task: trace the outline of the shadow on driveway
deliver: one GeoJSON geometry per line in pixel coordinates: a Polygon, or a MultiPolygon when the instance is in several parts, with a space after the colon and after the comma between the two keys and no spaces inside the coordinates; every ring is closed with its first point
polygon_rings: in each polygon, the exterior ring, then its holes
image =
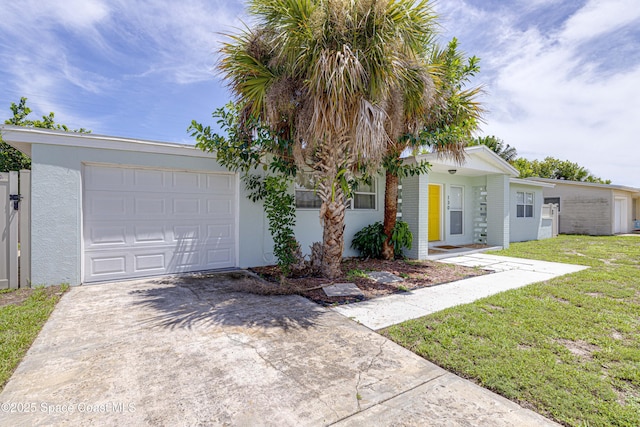
{"type": "MultiPolygon", "coordinates": [[[[144,288],[132,290],[130,294],[134,297],[133,305],[153,310],[157,314],[144,321],[149,325],[170,328],[188,328],[207,326],[241,326],[253,328],[280,328],[286,331],[292,328],[308,328],[314,326],[316,318],[325,311],[298,297],[290,296],[267,297],[250,293],[246,290],[255,285],[257,280],[243,272],[227,272],[153,280],[149,280],[144,288]],[[286,310],[273,310],[265,309],[265,303],[273,303],[275,299],[285,299],[286,310]]],[[[257,286],[266,286],[258,282],[257,286]]]]}

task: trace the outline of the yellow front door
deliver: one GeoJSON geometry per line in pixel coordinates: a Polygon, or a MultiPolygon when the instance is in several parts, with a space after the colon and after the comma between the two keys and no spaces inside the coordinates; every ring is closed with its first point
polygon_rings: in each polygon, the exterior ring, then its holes
{"type": "Polygon", "coordinates": [[[441,240],[440,232],[441,228],[440,224],[441,212],[441,187],[438,185],[429,184],[428,191],[428,232],[428,241],[437,241],[441,240]]]}

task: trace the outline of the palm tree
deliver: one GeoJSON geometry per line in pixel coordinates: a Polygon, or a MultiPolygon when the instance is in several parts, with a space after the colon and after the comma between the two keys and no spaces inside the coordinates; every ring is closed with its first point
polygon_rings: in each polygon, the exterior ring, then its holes
{"type": "Polygon", "coordinates": [[[422,126],[420,138],[416,139],[409,132],[409,127],[405,123],[404,133],[393,144],[389,144],[384,161],[386,178],[385,189],[385,205],[383,231],[387,238],[383,244],[382,254],[383,259],[394,259],[394,246],[392,240],[392,235],[397,219],[398,181],[409,174],[426,173],[427,165],[404,165],[400,156],[408,148],[422,148],[438,154],[443,157],[449,157],[461,163],[465,155],[464,148],[481,119],[483,110],[476,100],[482,87],[463,88],[479,70],[478,58],[474,56],[466,59],[464,54],[458,50],[458,42],[454,37],[444,49],[435,46],[421,69],[429,74],[422,78],[432,80],[435,89],[432,102],[425,101],[417,108],[405,107],[405,121],[410,124],[416,123],[422,126]]]}
{"type": "Polygon", "coordinates": [[[505,160],[505,161],[510,162],[514,161],[517,157],[517,152],[516,148],[509,145],[510,144],[505,144],[503,140],[495,136],[491,135],[491,136],[478,137],[469,143],[469,146],[485,145],[505,160]]]}
{"type": "Polygon", "coordinates": [[[289,139],[297,167],[313,176],[321,202],[320,217],[323,227],[322,274],[329,278],[338,278],[344,243],[344,218],[349,189],[348,183],[357,172],[373,172],[379,167],[390,141],[395,141],[403,134],[410,134],[417,138],[423,127],[421,121],[424,114],[416,114],[412,121],[405,118],[405,111],[427,109],[434,98],[434,86],[425,71],[425,57],[434,35],[435,16],[426,0],[251,0],[249,9],[257,24],[234,36],[223,46],[221,68],[240,104],[246,106],[241,118],[257,117],[281,138],[289,139]]]}

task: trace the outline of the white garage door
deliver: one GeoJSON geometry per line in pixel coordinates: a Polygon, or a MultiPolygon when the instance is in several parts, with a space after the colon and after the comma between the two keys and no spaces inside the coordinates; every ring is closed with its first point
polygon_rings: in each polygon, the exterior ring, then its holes
{"type": "Polygon", "coordinates": [[[91,282],[232,267],[236,266],[236,196],[235,175],[228,174],[127,168],[90,165],[84,168],[84,207],[83,214],[84,228],[84,282],[91,282]]]}

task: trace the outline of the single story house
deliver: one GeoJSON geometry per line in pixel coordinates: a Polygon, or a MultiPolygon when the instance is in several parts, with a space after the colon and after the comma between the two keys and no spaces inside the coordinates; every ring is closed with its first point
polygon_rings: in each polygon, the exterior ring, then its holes
{"type": "Polygon", "coordinates": [[[552,203],[559,206],[559,232],[563,234],[611,235],[631,232],[635,227],[634,222],[640,219],[640,189],[625,186],[536,178],[530,178],[534,181],[544,183],[554,183],[555,187],[545,187],[543,191],[545,203],[552,203]]]}
{"type": "MultiPolygon", "coordinates": [[[[250,201],[238,174],[230,172],[218,164],[213,154],[203,152],[193,146],[88,134],[8,126],[1,126],[3,140],[31,157],[31,284],[67,283],[73,285],[204,270],[274,264],[273,246],[263,208],[250,201]]],[[[554,184],[518,179],[516,170],[486,147],[469,147],[466,164],[459,165],[427,155],[406,161],[427,160],[433,163],[431,174],[404,179],[402,191],[402,214],[414,235],[414,244],[407,256],[423,260],[434,246],[476,243],[507,247],[511,241],[546,238],[552,235],[550,220],[542,214],[542,192],[554,184]]],[[[383,219],[384,176],[379,176],[368,186],[361,186],[355,194],[346,215],[345,256],[358,255],[350,247],[353,235],[365,226],[383,219]]],[[[295,186],[297,213],[296,235],[304,250],[322,237],[318,200],[309,184],[301,180],[295,186]]]]}

